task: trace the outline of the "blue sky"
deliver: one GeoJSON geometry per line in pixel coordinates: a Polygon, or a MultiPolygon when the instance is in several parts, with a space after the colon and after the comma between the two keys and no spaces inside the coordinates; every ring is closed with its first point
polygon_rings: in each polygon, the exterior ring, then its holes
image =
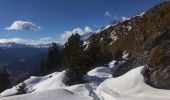
{"type": "Polygon", "coordinates": [[[16,38],[33,39],[37,39],[47,37],[51,37],[55,39],[60,40],[61,34],[65,34],[68,30],[70,32],[77,28],[81,28],[83,32],[85,27],[90,30],[95,30],[110,23],[113,19],[114,21],[115,16],[120,17],[122,16],[129,17],[133,16],[142,12],[163,1],[164,0],[0,0],[0,38],[16,38]],[[33,22],[31,23],[38,26],[42,29],[33,30],[26,28],[28,29],[5,29],[8,27],[12,26],[12,23],[16,21],[20,21],[33,22]]]}

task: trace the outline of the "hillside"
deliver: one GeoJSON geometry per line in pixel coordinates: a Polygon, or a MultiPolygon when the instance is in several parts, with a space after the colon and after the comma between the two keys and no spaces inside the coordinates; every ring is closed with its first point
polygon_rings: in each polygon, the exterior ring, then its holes
{"type": "Polygon", "coordinates": [[[112,75],[112,70],[115,66],[112,64],[114,61],[109,63],[109,67],[103,66],[94,69],[88,72],[85,76],[85,78],[88,82],[89,83],[80,84],[69,86],[65,84],[66,80],[68,79],[66,75],[66,71],[59,72],[55,72],[51,74],[41,77],[37,77],[33,76],[23,82],[27,85],[26,86],[25,88],[26,94],[20,95],[15,95],[18,93],[18,89],[23,83],[20,84],[10,89],[8,89],[0,94],[1,96],[1,100],[47,100],[45,99],[54,100],[167,100],[170,98],[169,94],[170,90],[157,89],[152,87],[151,87],[145,83],[145,77],[143,75],[144,66],[138,67],[117,78],[113,78],[112,75]]]}
{"type": "Polygon", "coordinates": [[[147,70],[149,73],[149,79],[153,86],[157,87],[161,87],[163,88],[167,83],[167,86],[170,82],[168,81],[170,78],[168,71],[170,70],[168,66],[169,65],[168,60],[170,56],[169,53],[170,49],[169,45],[170,41],[170,2],[166,1],[161,4],[154,7],[139,15],[135,16],[128,20],[112,25],[108,25],[108,26],[92,35],[86,42],[88,42],[88,47],[95,45],[97,45],[101,48],[99,49],[108,61],[110,61],[113,59],[122,58],[120,57],[122,56],[118,54],[124,52],[129,53],[128,62],[127,62],[120,67],[118,72],[116,73],[115,77],[121,75],[134,68],[138,66],[148,65],[147,70]],[[153,59],[149,58],[151,54],[156,48],[160,49],[161,54],[154,57],[158,58],[162,56],[162,54],[166,56],[167,57],[162,58],[164,62],[158,60],[161,60],[159,59],[153,59]],[[159,64],[154,65],[154,62],[158,62],[159,64]],[[166,77],[166,79],[163,78],[166,77]]]}

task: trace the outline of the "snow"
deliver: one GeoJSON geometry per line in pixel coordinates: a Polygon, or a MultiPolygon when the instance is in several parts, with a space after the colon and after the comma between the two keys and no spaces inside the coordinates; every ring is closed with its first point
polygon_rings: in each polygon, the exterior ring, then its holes
{"type": "MultiPolygon", "coordinates": [[[[114,24],[110,24],[105,26],[104,28],[98,29],[98,30],[94,32],[94,34],[98,34],[103,31],[111,27],[123,22],[131,19],[132,18],[126,18],[128,17],[121,16],[119,20],[119,21],[114,24]]],[[[127,27],[130,32],[131,27],[127,27]]]]}
{"type": "Polygon", "coordinates": [[[0,94],[0,96],[4,97],[8,96],[12,96],[16,94],[17,92],[17,87],[13,87],[10,89],[8,89],[4,91],[0,94]]]}
{"type": "Polygon", "coordinates": [[[100,40],[101,42],[103,40],[103,36],[100,40]]]}
{"type": "Polygon", "coordinates": [[[87,73],[87,76],[85,76],[85,79],[89,82],[99,83],[103,81],[108,78],[111,78],[112,77],[112,73],[110,68],[108,67],[98,67],[92,70],[87,73]]]}
{"type": "Polygon", "coordinates": [[[108,25],[102,29],[105,30],[112,26],[115,26],[113,25],[108,25]]]}
{"type": "Polygon", "coordinates": [[[123,53],[123,59],[128,60],[129,52],[128,54],[125,50],[123,53]]]}
{"type": "Polygon", "coordinates": [[[47,79],[33,86],[33,90],[34,88],[36,92],[39,91],[43,91],[53,89],[57,89],[65,86],[65,81],[67,80],[66,75],[66,71],[63,71],[63,72],[56,74],[58,75],[53,75],[47,79]]]}
{"type": "Polygon", "coordinates": [[[112,31],[110,35],[110,38],[114,39],[112,40],[115,41],[119,38],[116,36],[116,32],[112,31]]]}
{"type": "Polygon", "coordinates": [[[99,29],[93,33],[97,34],[109,28],[110,27],[115,26],[117,23],[113,25],[108,25],[101,29],[99,29]]]}
{"type": "Polygon", "coordinates": [[[92,89],[91,84],[81,84],[70,86],[66,86],[65,83],[66,79],[67,81],[66,72],[67,71],[63,71],[61,72],[57,72],[47,75],[43,77],[37,77],[33,76],[23,82],[26,84],[27,88],[28,89],[27,94],[21,95],[14,95],[17,93],[17,89],[18,85],[13,87],[14,88],[8,89],[0,94],[2,97],[6,97],[1,99],[4,100],[40,100],[76,100],[92,100],[92,96],[90,96],[92,89]],[[8,96],[10,97],[7,97],[8,96]]]}
{"type": "Polygon", "coordinates": [[[89,91],[86,87],[90,86],[88,85],[90,84],[77,84],[79,85],[74,85],[66,88],[69,89],[67,90],[73,91],[73,92],[81,95],[88,96],[89,95],[89,91]]]}
{"type": "Polygon", "coordinates": [[[57,89],[55,90],[51,90],[39,92],[27,94],[22,95],[14,96],[9,97],[1,98],[1,100],[94,100],[89,96],[84,96],[76,94],[68,90],[64,89],[57,89]]]}
{"type": "Polygon", "coordinates": [[[116,36],[116,32],[114,31],[112,31],[109,37],[112,39],[112,40],[113,41],[108,44],[111,45],[119,38],[116,36]]]}
{"type": "Polygon", "coordinates": [[[110,69],[113,69],[115,66],[116,61],[114,60],[112,61],[108,64],[110,69]]]}
{"type": "Polygon", "coordinates": [[[89,43],[91,43],[87,40],[83,42],[83,46],[85,46],[84,52],[89,46],[89,43]]]}
{"type": "Polygon", "coordinates": [[[146,13],[144,12],[143,12],[140,14],[136,16],[142,17],[144,17],[142,16],[146,13]]]}
{"type": "Polygon", "coordinates": [[[88,39],[92,34],[93,36],[93,31],[91,29],[91,32],[83,33],[85,34],[81,35],[81,40],[84,41],[88,39]]]}
{"type": "Polygon", "coordinates": [[[127,26],[128,31],[130,31],[132,27],[133,26],[127,26]]]}
{"type": "MultiPolygon", "coordinates": [[[[94,91],[95,91],[98,85],[98,84],[93,83],[77,84],[79,85],[67,86],[65,84],[66,79],[67,81],[66,72],[64,71],[60,72],[57,72],[47,75],[43,77],[37,77],[33,76],[23,82],[26,84],[27,88],[28,89],[27,94],[21,95],[14,95],[17,93],[17,89],[18,85],[1,93],[1,97],[2,96],[6,98],[1,98],[4,100],[23,100],[24,97],[24,100],[47,100],[47,98],[50,100],[92,100],[92,98],[97,98],[94,91]],[[59,95],[62,94],[63,94],[63,96],[59,95]],[[39,96],[42,95],[43,97],[39,96]],[[10,96],[11,97],[6,97],[8,96],[10,96]],[[48,97],[49,95],[49,99],[48,97]]],[[[92,74],[98,73],[98,76],[101,77],[105,77],[108,75],[103,72],[110,73],[112,73],[105,67],[100,67],[102,68],[97,68],[92,71],[89,72],[89,75],[94,75],[92,74]]]]}
{"type": "Polygon", "coordinates": [[[105,80],[104,82],[99,85],[96,92],[101,100],[169,100],[170,98],[170,94],[169,96],[170,90],[157,89],[152,87],[151,87],[145,83],[145,79],[142,74],[142,71],[144,67],[139,67],[137,68],[132,70],[121,76],[117,78],[113,78],[105,80]]]}
{"type": "MultiPolygon", "coordinates": [[[[119,77],[115,78],[112,77],[120,65],[124,63],[124,61],[119,61],[117,64],[115,60],[114,60],[108,64],[108,67],[104,66],[99,67],[95,68],[87,73],[87,74],[84,78],[89,83],[80,84],[69,86],[68,87],[65,83],[67,79],[66,75],[66,71],[59,72],[55,72],[46,76],[38,77],[33,76],[23,82],[28,86],[26,88],[28,89],[27,94],[19,95],[14,95],[17,93],[17,89],[18,85],[1,93],[0,96],[0,100],[170,100],[170,90],[157,89],[150,86],[145,83],[145,79],[142,74],[143,74],[143,72],[144,66],[143,66],[133,69],[125,74],[119,77]]],[[[128,55],[127,51],[122,54],[126,58],[128,55]]]]}
{"type": "Polygon", "coordinates": [[[130,18],[122,16],[120,20],[120,22],[122,22],[130,19],[130,18]]]}
{"type": "Polygon", "coordinates": [[[119,61],[117,62],[116,60],[112,60],[114,61],[111,61],[108,65],[111,70],[112,74],[112,76],[116,75],[119,70],[121,65],[125,63],[127,61],[122,60],[124,61],[119,61]]]}
{"type": "Polygon", "coordinates": [[[88,45],[90,42],[86,40],[86,41],[83,42],[83,46],[86,45],[88,45]]]}
{"type": "MultiPolygon", "coordinates": [[[[21,95],[23,96],[17,95],[18,96],[14,95],[17,93],[17,89],[19,85],[12,87],[14,88],[8,89],[0,94],[2,97],[6,97],[8,98],[2,99],[7,100],[15,100],[19,100],[23,98],[27,100],[27,99],[34,100],[34,95],[35,97],[39,94],[40,95],[45,94],[44,96],[48,93],[52,91],[57,93],[64,90],[66,91],[66,90],[77,96],[81,98],[81,96],[86,97],[84,98],[88,97],[90,99],[84,99],[87,100],[91,100],[91,98],[97,98],[95,91],[99,84],[105,80],[105,79],[113,77],[111,71],[109,67],[98,67],[88,72],[85,78],[89,83],[80,84],[71,86],[67,86],[65,83],[66,79],[67,81],[66,72],[64,71],[60,72],[56,72],[42,77],[37,77],[33,76],[23,82],[26,84],[27,92],[27,94],[21,95]],[[13,96],[9,98],[7,96],[13,96]],[[28,96],[31,95],[31,97],[28,96]]],[[[36,100],[40,100],[38,96],[36,100]]],[[[47,100],[45,96],[43,100],[47,100]]],[[[69,96],[67,99],[71,100],[69,96]]],[[[48,99],[51,100],[53,100],[53,98],[48,99]]],[[[72,95],[71,98],[73,98],[72,95]]],[[[55,96],[57,95],[56,93],[55,96]]],[[[56,99],[59,100],[61,99],[56,99]]],[[[62,98],[61,100],[63,100],[62,98]]]]}
{"type": "Polygon", "coordinates": [[[8,48],[16,45],[21,46],[31,46],[37,48],[48,48],[49,46],[49,44],[54,43],[52,42],[56,43],[58,42],[54,39],[49,37],[44,37],[46,38],[41,38],[37,40],[22,39],[20,38],[0,38],[0,47],[8,48]]]}
{"type": "MultiPolygon", "coordinates": [[[[36,76],[31,77],[23,82],[26,84],[27,91],[28,93],[32,92],[36,92],[48,90],[53,89],[57,89],[65,86],[64,82],[65,82],[67,78],[66,77],[66,72],[64,71],[60,72],[61,73],[57,72],[56,72],[49,75],[47,75],[43,77],[34,77],[36,76]]],[[[17,93],[17,89],[19,85],[15,86],[13,88],[5,90],[5,91],[0,94],[2,96],[8,96],[15,95],[17,93]]]]}

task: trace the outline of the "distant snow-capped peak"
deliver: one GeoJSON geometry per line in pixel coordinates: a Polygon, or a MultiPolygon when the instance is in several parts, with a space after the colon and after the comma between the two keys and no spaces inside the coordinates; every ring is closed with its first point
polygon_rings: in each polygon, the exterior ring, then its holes
{"type": "Polygon", "coordinates": [[[4,48],[15,47],[27,47],[27,46],[39,48],[45,48],[49,47],[49,43],[50,45],[53,41],[54,42],[56,43],[57,41],[53,39],[49,38],[51,37],[45,37],[47,38],[43,38],[36,40],[32,40],[17,38],[8,38],[10,39],[6,38],[0,39],[0,47],[6,47],[4,48]]]}

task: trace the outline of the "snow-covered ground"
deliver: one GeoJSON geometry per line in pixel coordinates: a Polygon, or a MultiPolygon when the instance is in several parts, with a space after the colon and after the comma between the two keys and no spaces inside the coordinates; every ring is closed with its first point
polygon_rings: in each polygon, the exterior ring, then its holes
{"type": "Polygon", "coordinates": [[[100,83],[106,79],[107,79],[112,77],[112,73],[110,68],[108,67],[99,67],[94,69],[90,71],[89,71],[85,77],[86,80],[90,82],[96,83],[100,83]]]}
{"type": "Polygon", "coordinates": [[[156,89],[146,84],[144,80],[145,80],[142,74],[143,68],[145,67],[139,67],[137,68],[132,70],[121,76],[117,78],[113,78],[105,80],[103,83],[101,83],[97,89],[97,93],[100,99],[103,100],[170,100],[170,94],[169,96],[170,90],[156,89]]]}
{"type": "Polygon", "coordinates": [[[90,83],[79,84],[71,86],[67,86],[65,83],[66,79],[67,81],[66,73],[65,71],[52,73],[43,77],[37,77],[33,76],[23,82],[26,84],[28,93],[23,95],[15,95],[17,92],[17,87],[19,86],[14,86],[14,87],[5,91],[0,94],[0,100],[170,100],[170,90],[156,89],[152,87],[151,87],[144,82],[145,78],[143,77],[142,72],[144,67],[139,67],[130,71],[123,75],[114,79],[111,74],[115,73],[113,69],[118,66],[114,66],[115,61],[108,63],[109,67],[99,67],[92,70],[88,72],[86,76],[84,78],[90,83]]]}
{"type": "Polygon", "coordinates": [[[88,83],[86,84],[81,84],[70,86],[66,86],[65,83],[66,79],[67,81],[66,72],[64,71],[60,72],[57,72],[47,75],[43,77],[37,77],[33,76],[23,82],[26,84],[27,92],[27,94],[21,95],[15,95],[17,92],[18,85],[13,87],[14,88],[8,89],[0,94],[0,100],[91,100],[94,98],[90,95],[91,93],[93,84],[88,83]]]}
{"type": "Polygon", "coordinates": [[[3,97],[2,100],[26,100],[47,100],[47,97],[48,98],[48,100],[91,100],[95,98],[95,100],[98,100],[98,98],[96,95],[95,91],[99,84],[108,78],[111,78],[112,76],[110,68],[106,67],[98,67],[88,72],[86,76],[84,78],[89,82],[87,83],[69,86],[68,87],[65,83],[67,79],[65,70],[61,72],[57,72],[41,77],[37,77],[33,76],[23,82],[26,84],[27,92],[27,94],[21,95],[16,95],[17,93],[17,89],[20,84],[11,88],[6,90],[0,94],[0,100],[2,96],[3,97]],[[55,96],[50,98],[49,99],[48,96],[50,96],[54,95],[55,93],[55,96]],[[64,94],[67,95],[63,98],[61,98],[65,95],[64,94]],[[62,96],[59,94],[63,94],[64,95],[62,96]],[[42,95],[43,95],[43,97],[39,96],[42,95]],[[48,94],[51,93],[50,95],[48,94]],[[56,97],[59,96],[58,98],[56,97]]]}
{"type": "MultiPolygon", "coordinates": [[[[66,79],[65,74],[66,72],[65,71],[61,72],[57,72],[47,75],[43,77],[37,77],[33,76],[23,82],[26,84],[27,91],[28,93],[33,92],[39,92],[53,89],[57,89],[61,88],[65,86],[64,82],[66,79]]],[[[8,89],[0,94],[2,96],[8,96],[15,95],[17,92],[18,85],[16,86],[15,86],[10,89],[8,89]]]]}
{"type": "Polygon", "coordinates": [[[39,92],[31,93],[22,95],[14,96],[3,98],[0,99],[2,100],[93,100],[92,98],[88,96],[84,96],[77,94],[74,93],[68,90],[64,89],[54,89],[56,90],[51,90],[39,92]]]}

